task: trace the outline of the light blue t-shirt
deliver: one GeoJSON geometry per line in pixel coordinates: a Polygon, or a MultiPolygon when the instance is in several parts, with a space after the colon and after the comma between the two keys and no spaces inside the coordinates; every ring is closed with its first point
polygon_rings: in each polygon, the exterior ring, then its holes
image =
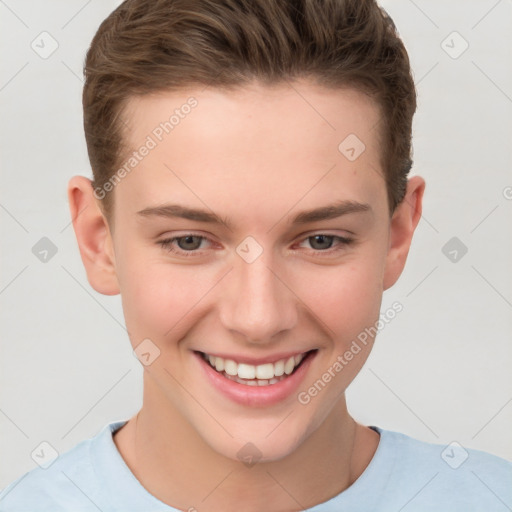
{"type": "MultiPolygon", "coordinates": [[[[370,512],[424,512],[504,512],[512,509],[512,463],[487,453],[462,447],[454,442],[447,447],[423,442],[399,433],[372,426],[380,435],[379,445],[370,463],[361,476],[350,487],[333,498],[308,510],[312,512],[370,512]]],[[[123,426],[127,420],[108,423],[95,437],[83,441],[67,452],[61,455],[46,469],[37,467],[8,485],[0,494],[0,512],[178,512],[150,494],[133,475],[121,456],[111,434],[123,426]]],[[[273,512],[269,507],[266,512],[273,512]]]]}

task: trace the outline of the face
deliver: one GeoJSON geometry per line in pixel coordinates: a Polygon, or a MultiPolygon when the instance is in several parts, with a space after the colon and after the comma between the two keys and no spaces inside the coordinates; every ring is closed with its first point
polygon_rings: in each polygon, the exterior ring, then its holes
{"type": "Polygon", "coordinates": [[[380,112],[371,100],[354,90],[330,90],[304,83],[271,87],[256,84],[228,93],[210,88],[160,94],[131,100],[125,110],[130,151],[138,151],[137,162],[115,188],[112,238],[115,272],[133,349],[143,342],[152,362],[145,367],[145,395],[152,393],[155,408],[181,418],[215,451],[234,460],[243,444],[253,442],[266,460],[276,460],[292,452],[327,419],[367,358],[373,341],[369,338],[339,371],[340,360],[361,332],[377,323],[383,290],[387,287],[390,238],[390,220],[376,129],[380,112]],[[165,123],[177,109],[171,128],[165,123]]]}

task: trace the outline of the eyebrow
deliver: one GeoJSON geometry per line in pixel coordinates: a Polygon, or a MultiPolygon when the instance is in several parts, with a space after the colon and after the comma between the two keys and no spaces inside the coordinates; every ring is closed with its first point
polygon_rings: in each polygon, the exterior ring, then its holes
{"type": "MultiPolygon", "coordinates": [[[[147,217],[182,218],[195,221],[214,224],[222,224],[230,228],[230,223],[228,219],[223,219],[213,212],[201,209],[192,208],[176,204],[166,204],[157,206],[144,208],[136,213],[146,218],[147,217]]],[[[347,200],[343,200],[333,204],[299,212],[291,221],[292,224],[303,224],[336,218],[348,214],[362,212],[372,212],[370,204],[347,200]]]]}

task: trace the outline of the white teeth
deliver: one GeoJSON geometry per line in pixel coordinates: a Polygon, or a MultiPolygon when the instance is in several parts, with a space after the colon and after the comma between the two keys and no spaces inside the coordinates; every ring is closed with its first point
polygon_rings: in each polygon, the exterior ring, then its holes
{"type": "Polygon", "coordinates": [[[224,360],[224,371],[229,375],[233,376],[237,375],[238,371],[238,367],[237,363],[232,360],[224,360]]]}
{"type": "Polygon", "coordinates": [[[242,363],[239,363],[238,366],[238,372],[237,372],[239,377],[245,379],[254,379],[256,375],[256,367],[253,365],[246,364],[242,363]]]}
{"type": "Polygon", "coordinates": [[[230,376],[224,373],[224,376],[229,379],[237,382],[244,385],[255,386],[259,386],[272,385],[277,383],[286,378],[286,375],[278,378],[274,378],[269,380],[264,380],[254,379],[250,380],[242,379],[237,376],[230,376]]]}
{"type": "Polygon", "coordinates": [[[216,370],[220,372],[224,371],[224,366],[225,364],[223,359],[219,357],[216,358],[215,366],[216,370]]]}
{"type": "Polygon", "coordinates": [[[277,377],[282,376],[284,373],[284,367],[285,365],[283,360],[277,361],[279,362],[274,363],[274,375],[277,377]]]}
{"type": "Polygon", "coordinates": [[[284,370],[287,375],[289,375],[292,373],[295,366],[295,361],[293,356],[291,356],[286,362],[284,366],[284,370]]]}
{"type": "Polygon", "coordinates": [[[233,380],[239,381],[249,385],[263,385],[274,384],[291,374],[304,358],[304,354],[291,356],[287,359],[283,359],[273,363],[267,363],[256,366],[244,363],[236,363],[234,360],[224,359],[222,357],[205,354],[203,356],[210,364],[214,368],[219,372],[225,372],[229,377],[233,377],[233,380]]]}
{"type": "Polygon", "coordinates": [[[256,371],[256,377],[259,379],[270,379],[274,377],[275,376],[274,369],[274,364],[270,363],[266,363],[268,364],[259,365],[255,367],[256,371]]]}

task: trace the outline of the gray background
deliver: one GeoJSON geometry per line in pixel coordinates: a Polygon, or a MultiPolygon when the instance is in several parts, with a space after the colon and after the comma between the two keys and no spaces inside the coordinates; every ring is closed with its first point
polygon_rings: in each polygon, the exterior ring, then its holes
{"type": "MultiPolygon", "coordinates": [[[[384,295],[383,311],[397,299],[405,308],[379,335],[374,352],[348,392],[349,409],[360,422],[406,433],[416,438],[445,445],[453,441],[512,459],[511,427],[512,423],[512,236],[512,157],[510,136],[512,132],[512,1],[387,0],[381,4],[391,13],[409,51],[419,94],[419,107],[414,126],[414,174],[422,175],[427,181],[423,218],[420,222],[406,268],[398,284],[384,295]],[[455,236],[455,246],[442,247],[455,236]],[[468,252],[461,257],[462,243],[468,252]]],[[[88,285],[70,221],[66,192],[67,180],[74,174],[90,175],[83,134],[81,112],[82,65],[85,51],[100,22],[120,3],[113,0],[54,0],[48,1],[0,0],[2,63],[0,74],[1,128],[1,243],[0,310],[2,330],[0,388],[0,488],[36,465],[30,454],[45,440],[61,453],[98,432],[107,422],[130,417],[141,406],[141,365],[132,354],[124,323],[119,297],[100,296],[88,285]],[[51,240],[58,252],[43,263],[31,250],[44,236],[51,240]],[[53,38],[59,47],[45,59],[35,52],[50,51],[53,38]]]]}

